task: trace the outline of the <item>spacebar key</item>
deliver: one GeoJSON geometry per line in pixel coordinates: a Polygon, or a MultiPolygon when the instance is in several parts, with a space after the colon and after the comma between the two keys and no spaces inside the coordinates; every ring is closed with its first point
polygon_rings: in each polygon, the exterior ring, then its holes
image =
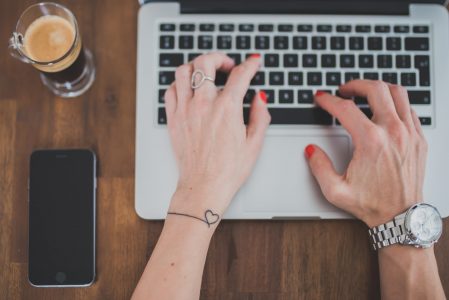
{"type": "MultiPolygon", "coordinates": [[[[298,125],[332,125],[333,120],[330,114],[320,108],[268,108],[271,116],[271,124],[298,125]]],[[[248,108],[245,108],[245,123],[247,123],[249,110],[248,108]]]]}

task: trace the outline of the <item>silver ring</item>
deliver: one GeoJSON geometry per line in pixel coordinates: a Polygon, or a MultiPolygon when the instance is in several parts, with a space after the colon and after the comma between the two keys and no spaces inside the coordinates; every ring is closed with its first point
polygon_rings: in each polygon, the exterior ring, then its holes
{"type": "Polygon", "coordinates": [[[212,81],[210,82],[215,83],[215,81],[212,77],[208,76],[206,76],[204,72],[201,70],[198,69],[194,71],[191,78],[191,88],[194,90],[198,88],[207,80],[208,81],[212,81]],[[197,79],[198,75],[202,76],[199,79],[198,77],[197,79]],[[198,78],[198,82],[197,80],[198,78]]]}

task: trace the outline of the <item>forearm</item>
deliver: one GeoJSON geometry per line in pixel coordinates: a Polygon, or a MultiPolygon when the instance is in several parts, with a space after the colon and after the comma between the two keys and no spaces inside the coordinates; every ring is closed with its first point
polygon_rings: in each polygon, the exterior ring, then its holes
{"type": "Polygon", "coordinates": [[[433,247],[426,249],[418,249],[413,247],[398,245],[393,245],[379,250],[379,257],[380,279],[382,295],[382,299],[446,299],[444,293],[439,276],[435,257],[433,247]]]}

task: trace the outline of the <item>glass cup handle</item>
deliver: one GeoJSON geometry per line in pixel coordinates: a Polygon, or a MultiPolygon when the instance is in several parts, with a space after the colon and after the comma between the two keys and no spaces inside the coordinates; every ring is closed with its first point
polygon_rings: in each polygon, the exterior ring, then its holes
{"type": "Polygon", "coordinates": [[[19,60],[26,63],[30,63],[30,61],[19,51],[23,46],[23,38],[22,34],[15,32],[14,31],[9,41],[9,51],[10,55],[19,60]]]}

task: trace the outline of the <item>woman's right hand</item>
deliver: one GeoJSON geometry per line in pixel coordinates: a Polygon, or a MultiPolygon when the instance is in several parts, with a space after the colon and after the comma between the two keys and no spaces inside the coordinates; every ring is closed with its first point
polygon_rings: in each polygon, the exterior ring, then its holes
{"type": "Polygon", "coordinates": [[[367,98],[374,117],[370,121],[351,100],[347,100],[325,93],[318,93],[315,97],[317,104],[337,118],[352,137],[354,148],[353,156],[344,174],[338,174],[324,151],[315,145],[309,145],[305,150],[312,172],[318,182],[325,197],[333,204],[365,222],[370,227],[374,227],[389,221],[416,203],[421,202],[427,151],[427,144],[418,117],[410,106],[407,91],[402,87],[395,85],[390,85],[380,81],[354,80],[340,87],[340,94],[344,97],[361,96],[367,98]]]}

